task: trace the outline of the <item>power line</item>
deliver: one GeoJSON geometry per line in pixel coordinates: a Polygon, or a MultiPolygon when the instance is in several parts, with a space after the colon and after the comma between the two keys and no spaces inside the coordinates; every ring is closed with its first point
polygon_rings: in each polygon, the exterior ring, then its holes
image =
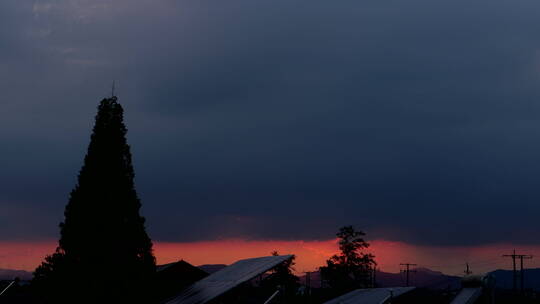
{"type": "Polygon", "coordinates": [[[417,264],[407,263],[400,263],[400,266],[405,266],[406,268],[407,269],[400,271],[406,273],[406,285],[408,288],[409,284],[409,273],[414,272],[416,272],[416,270],[410,270],[410,266],[417,266],[417,264]]]}
{"type": "Polygon", "coordinates": [[[508,257],[512,258],[513,266],[513,290],[516,291],[517,287],[517,283],[518,279],[520,282],[520,289],[523,294],[524,286],[524,279],[523,260],[526,259],[531,259],[534,257],[531,255],[516,254],[515,248],[512,254],[507,255],[503,255],[503,257],[508,257]],[[516,258],[520,258],[520,269],[519,274],[517,273],[516,266],[516,258]]]}
{"type": "MultiPolygon", "coordinates": [[[[468,262],[469,266],[474,266],[478,268],[479,267],[497,264],[501,263],[501,262],[500,258],[496,259],[493,259],[479,260],[471,262],[470,261],[468,262]]],[[[446,269],[451,268],[456,268],[461,267],[464,265],[461,263],[454,263],[456,264],[435,265],[428,265],[422,264],[422,267],[431,268],[429,269],[438,268],[446,269]]]]}

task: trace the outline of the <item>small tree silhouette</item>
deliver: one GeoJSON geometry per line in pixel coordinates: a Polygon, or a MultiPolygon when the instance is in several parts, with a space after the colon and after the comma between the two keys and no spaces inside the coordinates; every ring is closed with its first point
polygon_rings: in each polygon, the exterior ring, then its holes
{"type": "Polygon", "coordinates": [[[45,258],[44,262],[35,270],[33,284],[48,302],[61,303],[91,303],[126,302],[136,303],[149,302],[146,293],[148,281],[155,271],[155,259],[152,252],[152,243],[145,231],[144,218],[139,215],[141,205],[134,187],[134,171],[132,165],[130,149],[125,137],[127,131],[123,121],[123,110],[116,97],[101,100],[95,122],[93,132],[84,163],[78,177],[78,183],[72,192],[64,214],[66,219],[60,224],[61,235],[56,252],[45,258]]]}
{"type": "Polygon", "coordinates": [[[372,254],[361,251],[368,248],[369,244],[362,237],[366,235],[361,231],[357,231],[351,226],[346,226],[341,228],[336,235],[339,239],[339,247],[341,254],[332,256],[328,261],[326,266],[320,268],[321,274],[326,283],[333,289],[339,292],[345,292],[353,289],[369,287],[371,283],[371,269],[376,263],[372,254]]]}
{"type": "MultiPolygon", "coordinates": [[[[270,275],[264,281],[264,286],[273,289],[279,286],[281,294],[279,298],[289,298],[295,295],[297,290],[300,285],[299,282],[299,278],[294,274],[295,256],[291,258],[278,265],[272,269],[270,275]]],[[[279,255],[277,251],[273,251],[272,254],[274,257],[279,255]]]]}

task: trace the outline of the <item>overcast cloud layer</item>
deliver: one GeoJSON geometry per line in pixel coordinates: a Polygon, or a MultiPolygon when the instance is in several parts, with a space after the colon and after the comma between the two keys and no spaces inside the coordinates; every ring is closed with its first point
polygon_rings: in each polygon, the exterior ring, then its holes
{"type": "Polygon", "coordinates": [[[349,223],[368,231],[369,237],[434,245],[469,245],[496,242],[538,243],[540,203],[540,72],[540,1],[339,0],[269,0],[188,1],[158,0],[70,0],[42,1],[4,0],[0,2],[0,167],[0,240],[56,239],[64,208],[87,147],[98,101],[109,94],[112,80],[116,80],[118,96],[124,106],[137,176],[136,181],[151,238],[164,241],[188,241],[224,238],[275,239],[331,239],[338,227],[349,223]]]}

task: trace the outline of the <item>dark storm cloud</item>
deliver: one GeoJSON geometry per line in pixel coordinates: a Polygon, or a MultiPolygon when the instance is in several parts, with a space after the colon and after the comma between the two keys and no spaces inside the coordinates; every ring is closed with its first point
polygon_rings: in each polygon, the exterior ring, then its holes
{"type": "Polygon", "coordinates": [[[0,201],[0,239],[55,237],[62,212],[84,155],[97,101],[108,92],[111,79],[117,79],[120,99],[125,107],[138,184],[149,231],[154,239],[179,241],[237,237],[260,239],[307,239],[330,238],[338,226],[351,223],[366,230],[370,236],[427,244],[475,244],[501,241],[536,242],[540,194],[537,183],[540,129],[539,114],[540,23],[535,13],[540,7],[535,1],[451,1],[209,1],[3,1],[0,5],[0,85],[3,109],[0,115],[0,137],[3,141],[0,201]]]}

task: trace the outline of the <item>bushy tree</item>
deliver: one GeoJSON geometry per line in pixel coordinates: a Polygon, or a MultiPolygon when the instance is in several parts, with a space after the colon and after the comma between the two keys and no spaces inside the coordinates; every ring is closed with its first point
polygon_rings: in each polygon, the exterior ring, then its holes
{"type": "Polygon", "coordinates": [[[332,256],[326,263],[328,264],[320,269],[323,280],[332,288],[340,292],[344,292],[359,288],[371,287],[371,279],[372,267],[376,265],[373,254],[366,253],[362,250],[369,248],[369,244],[362,238],[366,235],[361,231],[356,231],[353,226],[346,226],[341,228],[337,234],[339,241],[340,254],[332,256]]]}
{"type": "Polygon", "coordinates": [[[148,301],[146,292],[149,281],[155,271],[155,259],[152,252],[152,243],[145,230],[145,219],[138,214],[141,204],[134,187],[134,174],[130,150],[125,137],[127,130],[123,122],[123,109],[115,97],[101,100],[99,105],[92,136],[77,183],[71,194],[64,213],[66,219],[60,224],[61,235],[56,252],[46,258],[44,262],[35,270],[33,284],[52,303],[105,303],[113,301],[139,303],[148,301]]]}
{"type": "MultiPolygon", "coordinates": [[[[295,257],[294,255],[289,259],[271,269],[269,275],[264,279],[262,283],[262,287],[266,289],[270,292],[274,292],[279,287],[280,293],[275,301],[282,303],[290,303],[293,299],[300,285],[299,283],[299,279],[294,273],[295,257]]],[[[274,257],[279,255],[277,251],[273,251],[272,254],[274,257]]]]}

